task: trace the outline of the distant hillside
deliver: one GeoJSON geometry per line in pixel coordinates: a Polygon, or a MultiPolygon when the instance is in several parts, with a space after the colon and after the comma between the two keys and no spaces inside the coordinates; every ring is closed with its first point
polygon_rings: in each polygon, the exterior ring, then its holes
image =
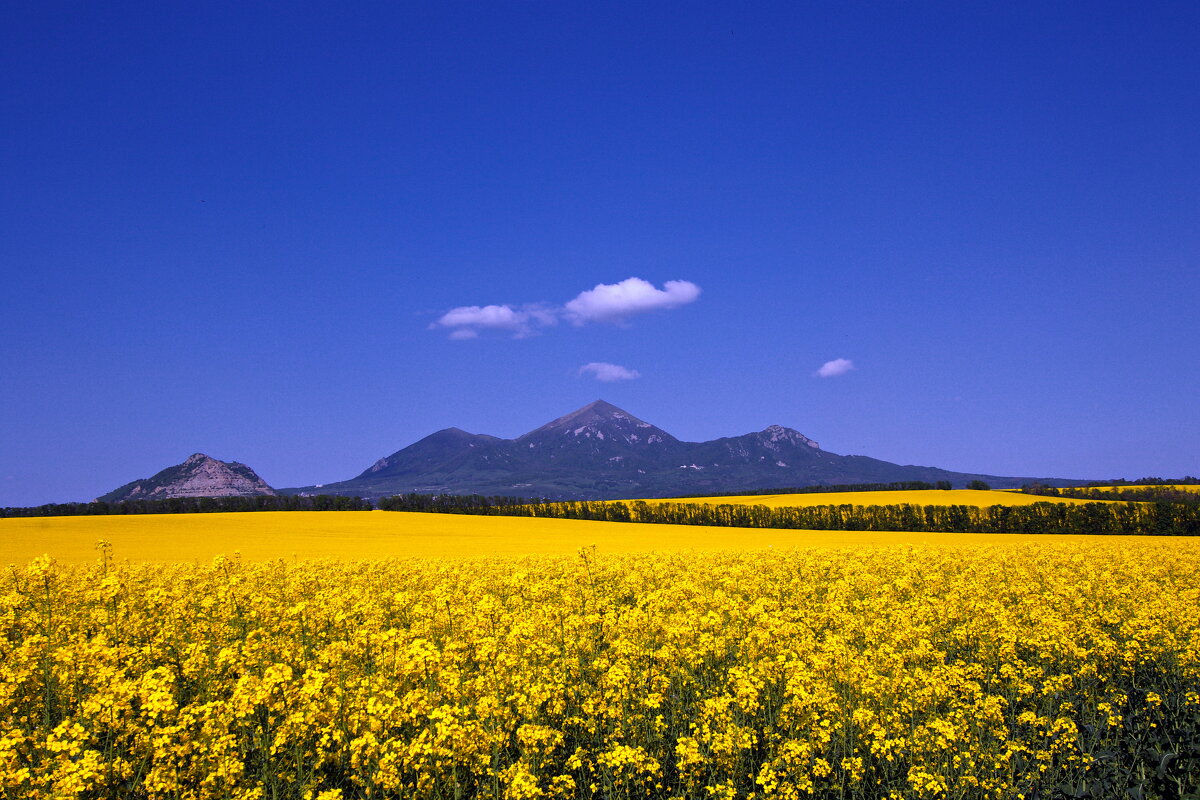
{"type": "Polygon", "coordinates": [[[150,478],[140,479],[126,484],[98,498],[97,501],[112,502],[118,501],[205,497],[244,497],[277,494],[249,466],[236,462],[222,462],[200,453],[196,453],[180,464],[166,468],[150,478]]]}
{"type": "Polygon", "coordinates": [[[341,482],[280,490],[285,493],[356,495],[375,498],[403,493],[504,495],[558,499],[611,499],[731,493],[785,487],[913,481],[932,483],[946,481],[959,488],[974,480],[983,480],[994,488],[1013,488],[1035,481],[1048,485],[1076,485],[1083,481],[952,472],[934,467],[899,465],[863,456],[844,456],[822,450],[817,442],[792,429],[775,424],[757,432],[700,443],[682,442],[664,430],[600,399],[513,440],[447,428],[379,460],[356,477],[341,482]]]}

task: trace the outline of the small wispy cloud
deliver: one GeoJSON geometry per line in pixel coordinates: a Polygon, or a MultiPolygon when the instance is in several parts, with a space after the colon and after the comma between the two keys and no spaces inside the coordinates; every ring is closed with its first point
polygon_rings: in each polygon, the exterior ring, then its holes
{"type": "Polygon", "coordinates": [[[524,338],[533,334],[539,328],[557,324],[557,314],[548,309],[533,304],[517,308],[507,305],[488,305],[484,306],[463,306],[451,309],[430,325],[431,329],[444,328],[450,330],[449,338],[459,340],[476,338],[480,330],[497,330],[511,333],[516,338],[524,338]]]}
{"type": "Polygon", "coordinates": [[[825,378],[835,377],[843,375],[856,368],[851,360],[843,358],[838,358],[825,362],[814,374],[816,377],[825,378]]]}
{"type": "Polygon", "coordinates": [[[612,382],[636,379],[640,377],[640,372],[622,366],[605,362],[591,362],[580,367],[578,374],[583,375],[590,374],[602,382],[612,382]]]}
{"type": "Polygon", "coordinates": [[[530,304],[516,306],[505,304],[462,306],[448,310],[428,328],[448,330],[450,339],[463,340],[476,338],[483,331],[488,330],[508,333],[514,338],[526,338],[563,320],[579,326],[592,322],[621,322],[634,315],[660,310],[672,309],[695,301],[699,296],[701,289],[689,281],[666,281],[661,289],[640,278],[632,277],[614,284],[599,284],[592,289],[584,291],[562,306],[530,304]]]}
{"type": "Polygon", "coordinates": [[[662,289],[657,288],[651,283],[635,276],[614,284],[599,284],[592,289],[582,292],[564,306],[564,317],[576,325],[594,321],[619,321],[633,315],[659,310],[671,309],[696,301],[701,291],[698,286],[688,281],[673,280],[665,282],[662,289]]]}

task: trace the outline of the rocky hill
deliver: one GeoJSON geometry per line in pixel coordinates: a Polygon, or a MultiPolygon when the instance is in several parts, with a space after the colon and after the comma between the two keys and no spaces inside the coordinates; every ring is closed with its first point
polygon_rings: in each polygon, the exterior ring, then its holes
{"type": "Polygon", "coordinates": [[[449,427],[379,460],[355,478],[334,483],[280,490],[285,493],[358,495],[373,498],[410,492],[520,496],[556,499],[606,499],[711,494],[798,486],[911,481],[948,481],[958,487],[978,478],[997,488],[1013,488],[1035,480],[1054,486],[1076,482],[1052,479],[960,473],[929,467],[897,464],[861,456],[845,456],[822,450],[817,442],[792,429],[774,424],[759,432],[698,443],[686,442],[600,399],[511,441],[449,427]]]}
{"type": "Polygon", "coordinates": [[[99,501],[113,502],[117,501],[198,497],[218,497],[275,495],[276,491],[264,482],[249,466],[236,462],[221,462],[201,453],[196,453],[180,464],[164,469],[150,478],[135,480],[96,499],[99,501]]]}

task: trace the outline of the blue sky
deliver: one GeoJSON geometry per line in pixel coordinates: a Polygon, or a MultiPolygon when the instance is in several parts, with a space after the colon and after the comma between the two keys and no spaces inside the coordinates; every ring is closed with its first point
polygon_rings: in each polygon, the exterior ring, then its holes
{"type": "Polygon", "coordinates": [[[0,506],[87,499],[199,452],[248,463],[276,487],[348,479],[380,458],[444,426],[513,437],[600,396],[688,441],[742,434],[775,423],[794,427],[833,451],[993,474],[1097,477],[1200,474],[1200,322],[1200,7],[1193,3],[713,3],[97,4],[44,2],[10,5],[0,46],[0,506]],[[438,324],[449,320],[508,320],[507,327],[438,324]]]}

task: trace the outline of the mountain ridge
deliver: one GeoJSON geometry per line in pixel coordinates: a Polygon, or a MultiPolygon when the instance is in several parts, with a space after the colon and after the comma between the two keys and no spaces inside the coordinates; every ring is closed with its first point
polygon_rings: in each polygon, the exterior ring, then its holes
{"type": "Polygon", "coordinates": [[[819,443],[794,429],[773,423],[760,431],[702,442],[685,442],[601,398],[511,440],[447,427],[380,459],[353,479],[279,491],[288,494],[353,494],[374,498],[403,493],[504,495],[557,499],[610,499],[675,496],[708,492],[714,495],[785,487],[914,481],[947,481],[960,487],[973,480],[983,480],[997,488],[1015,488],[1030,481],[1063,485],[1081,482],[1067,479],[998,476],[981,473],[965,473],[917,465],[901,465],[864,456],[844,456],[821,449],[819,443]]]}

